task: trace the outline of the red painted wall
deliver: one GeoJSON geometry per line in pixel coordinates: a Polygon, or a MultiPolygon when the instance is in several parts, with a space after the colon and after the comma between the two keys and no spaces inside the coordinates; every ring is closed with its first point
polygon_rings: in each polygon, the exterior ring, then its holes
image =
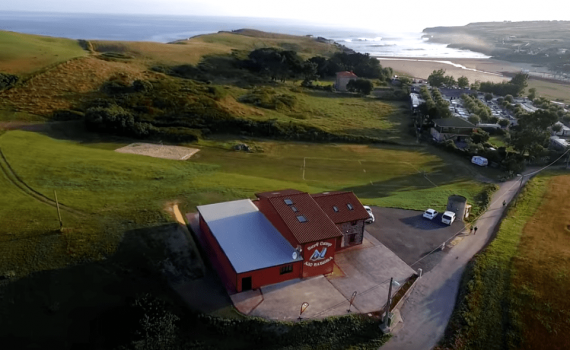
{"type": "Polygon", "coordinates": [[[277,212],[268,200],[269,199],[261,198],[258,200],[254,201],[254,203],[264,215],[272,224],[292,246],[295,249],[299,244],[295,237],[277,212]]]}
{"type": "Polygon", "coordinates": [[[201,237],[206,242],[202,242],[202,246],[207,253],[210,261],[218,273],[222,281],[230,293],[237,291],[237,275],[233,267],[214,236],[212,234],[208,226],[201,216],[200,217],[199,222],[202,233],[201,237]]]}
{"type": "Polygon", "coordinates": [[[303,244],[303,267],[302,276],[303,278],[330,273],[333,271],[333,264],[337,238],[332,238],[327,240],[303,244]],[[324,248],[328,248],[323,259],[311,260],[311,258],[316,249],[321,253],[324,248]]]}
{"type": "Polygon", "coordinates": [[[239,274],[237,276],[237,290],[238,292],[242,291],[242,278],[247,277],[252,277],[252,289],[257,289],[263,286],[277,283],[301,277],[302,267],[302,260],[291,264],[293,268],[292,272],[286,274],[280,275],[280,269],[281,267],[289,264],[271,267],[264,269],[257,270],[239,274]]]}

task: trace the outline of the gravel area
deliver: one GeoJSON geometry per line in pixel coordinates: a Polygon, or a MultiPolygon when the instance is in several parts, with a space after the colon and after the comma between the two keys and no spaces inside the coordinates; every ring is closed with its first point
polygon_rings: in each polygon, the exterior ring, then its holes
{"type": "Polygon", "coordinates": [[[159,145],[155,144],[143,143],[134,143],[127,146],[117,149],[116,152],[125,153],[135,154],[159,158],[162,158],[176,160],[184,160],[188,159],[193,155],[199,151],[199,149],[177,146],[159,145]]]}

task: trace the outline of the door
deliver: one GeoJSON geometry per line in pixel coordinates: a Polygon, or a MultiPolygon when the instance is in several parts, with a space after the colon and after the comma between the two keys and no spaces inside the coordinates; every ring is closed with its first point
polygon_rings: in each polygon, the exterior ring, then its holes
{"type": "Polygon", "coordinates": [[[250,276],[251,277],[246,277],[242,278],[242,291],[251,290],[252,286],[252,277],[250,276]]]}

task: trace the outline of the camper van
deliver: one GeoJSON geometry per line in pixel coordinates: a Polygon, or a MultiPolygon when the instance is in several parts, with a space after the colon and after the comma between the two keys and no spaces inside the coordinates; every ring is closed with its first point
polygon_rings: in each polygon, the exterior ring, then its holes
{"type": "Polygon", "coordinates": [[[474,164],[481,166],[486,166],[488,165],[488,161],[486,158],[479,156],[473,156],[471,162],[474,164]]]}

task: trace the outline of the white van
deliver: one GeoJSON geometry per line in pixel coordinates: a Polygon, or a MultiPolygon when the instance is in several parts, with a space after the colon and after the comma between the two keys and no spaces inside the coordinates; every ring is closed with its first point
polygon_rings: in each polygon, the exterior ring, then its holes
{"type": "Polygon", "coordinates": [[[486,158],[479,156],[473,156],[471,162],[474,164],[481,166],[486,166],[488,165],[488,161],[486,158]]]}
{"type": "Polygon", "coordinates": [[[442,216],[442,223],[449,225],[450,225],[454,222],[456,215],[454,212],[450,211],[445,211],[442,216]]]}

